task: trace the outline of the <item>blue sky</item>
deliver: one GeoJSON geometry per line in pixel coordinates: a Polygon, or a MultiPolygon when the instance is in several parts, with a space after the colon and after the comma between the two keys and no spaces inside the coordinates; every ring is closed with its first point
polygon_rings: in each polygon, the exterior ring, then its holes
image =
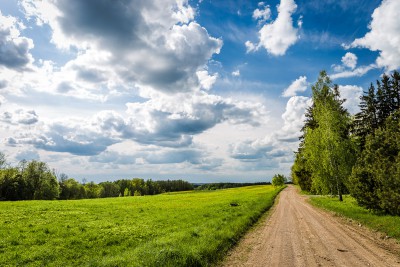
{"type": "Polygon", "coordinates": [[[356,113],[360,94],[383,73],[400,68],[400,2],[396,0],[342,1],[295,0],[245,1],[126,0],[122,1],[68,0],[5,0],[0,3],[0,124],[1,149],[13,165],[22,159],[47,161],[51,167],[79,180],[99,181],[137,177],[157,179],[180,178],[195,182],[235,181],[248,182],[268,180],[276,173],[289,174],[304,118],[304,111],[310,103],[310,88],[321,70],[326,70],[347,100],[345,106],[352,113],[356,113]]]}

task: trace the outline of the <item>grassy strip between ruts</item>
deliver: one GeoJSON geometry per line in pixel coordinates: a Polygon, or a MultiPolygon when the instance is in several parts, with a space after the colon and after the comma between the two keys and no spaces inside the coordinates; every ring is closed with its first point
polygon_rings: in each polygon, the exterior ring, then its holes
{"type": "Polygon", "coordinates": [[[252,186],[208,192],[189,192],[164,194],[155,196],[127,197],[89,200],[0,202],[0,266],[208,266],[220,260],[226,253],[261,215],[272,206],[275,198],[282,188],[275,188],[271,186],[252,186]]]}
{"type": "Polygon", "coordinates": [[[400,241],[400,216],[381,215],[373,213],[362,207],[358,206],[356,201],[353,197],[346,195],[341,203],[337,198],[326,196],[315,196],[310,197],[310,202],[314,205],[321,208],[331,211],[335,212],[336,214],[341,215],[354,220],[368,227],[373,230],[376,230],[396,239],[400,241]]]}

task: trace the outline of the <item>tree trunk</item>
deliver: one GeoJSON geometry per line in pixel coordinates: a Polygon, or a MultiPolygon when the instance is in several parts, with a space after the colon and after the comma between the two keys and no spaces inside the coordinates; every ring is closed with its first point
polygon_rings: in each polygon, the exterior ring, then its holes
{"type": "Polygon", "coordinates": [[[341,189],[338,181],[337,183],[337,187],[339,199],[340,202],[344,201],[343,200],[341,189]]]}

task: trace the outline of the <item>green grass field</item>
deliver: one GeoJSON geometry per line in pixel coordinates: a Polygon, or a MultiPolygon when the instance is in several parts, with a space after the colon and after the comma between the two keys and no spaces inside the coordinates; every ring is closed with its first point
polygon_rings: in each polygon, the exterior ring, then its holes
{"type": "Polygon", "coordinates": [[[344,201],[340,202],[336,197],[334,198],[326,196],[319,196],[317,197],[310,197],[310,202],[314,205],[333,212],[345,217],[350,218],[370,228],[370,229],[379,231],[385,233],[389,236],[400,240],[400,216],[395,216],[383,215],[375,214],[362,207],[358,206],[356,200],[350,196],[344,196],[344,201]]]}
{"type": "Polygon", "coordinates": [[[172,193],[153,196],[61,201],[38,201],[0,202],[0,266],[207,266],[220,260],[254,222],[267,210],[272,206],[275,197],[281,189],[270,186],[252,186],[247,187],[206,192],[194,192],[172,193]],[[238,206],[231,206],[235,202],[238,206]]]}

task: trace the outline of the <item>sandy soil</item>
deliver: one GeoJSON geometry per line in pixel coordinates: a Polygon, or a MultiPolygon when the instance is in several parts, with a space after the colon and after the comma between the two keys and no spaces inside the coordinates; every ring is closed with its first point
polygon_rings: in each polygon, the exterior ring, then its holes
{"type": "Polygon", "coordinates": [[[237,247],[230,254],[221,266],[347,266],[400,266],[400,245],[394,240],[382,240],[377,233],[372,232],[363,227],[327,212],[319,210],[307,203],[306,196],[299,195],[295,187],[290,186],[281,193],[277,204],[266,218],[248,234],[244,237],[237,247]]]}

